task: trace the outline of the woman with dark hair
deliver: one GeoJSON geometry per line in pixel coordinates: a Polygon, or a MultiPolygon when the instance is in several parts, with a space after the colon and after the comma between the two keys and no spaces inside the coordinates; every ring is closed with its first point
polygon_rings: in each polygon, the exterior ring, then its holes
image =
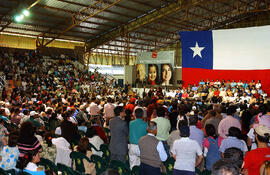
{"type": "Polygon", "coordinates": [[[221,142],[221,137],[218,137],[216,134],[216,130],[214,126],[215,125],[210,124],[206,124],[205,127],[205,133],[206,137],[204,140],[203,145],[204,151],[204,155],[206,158],[206,169],[211,172],[213,164],[218,160],[221,159],[221,155],[220,154],[219,149],[221,142]]]}
{"type": "Polygon", "coordinates": [[[20,157],[22,157],[30,152],[35,151],[37,152],[42,150],[42,147],[40,143],[37,138],[36,138],[34,134],[35,134],[35,129],[31,122],[29,122],[27,121],[22,124],[20,129],[18,142],[18,146],[20,153],[20,157]]]}
{"type": "Polygon", "coordinates": [[[173,75],[172,77],[173,72],[172,68],[170,64],[162,64],[162,69],[161,67],[162,73],[162,81],[161,85],[163,86],[172,85],[173,83],[173,78],[172,80],[173,75]]]}
{"type": "MultiPolygon", "coordinates": [[[[95,128],[91,126],[91,127],[88,128],[86,134],[86,138],[87,136],[89,140],[89,144],[90,143],[95,146],[98,150],[100,149],[100,145],[103,144],[104,144],[104,142],[98,135],[95,128]]],[[[100,151],[98,152],[92,148],[91,150],[93,154],[97,155],[102,157],[102,152],[100,151]]]]}
{"type": "Polygon", "coordinates": [[[75,137],[78,129],[70,120],[69,122],[69,119],[71,115],[69,111],[66,111],[62,113],[63,120],[60,124],[61,132],[61,136],[66,139],[69,143],[71,143],[75,137]]]}
{"type": "Polygon", "coordinates": [[[53,162],[55,162],[56,154],[56,147],[53,143],[52,145],[52,134],[50,132],[46,132],[43,137],[43,141],[41,143],[43,150],[40,154],[40,157],[47,159],[53,162]]]}
{"type": "Polygon", "coordinates": [[[223,156],[223,152],[224,153],[226,149],[233,147],[239,148],[244,154],[248,151],[246,143],[242,140],[239,139],[243,136],[242,135],[241,130],[239,128],[235,127],[230,127],[228,133],[228,137],[222,141],[220,148],[220,152],[221,152],[223,156]]]}
{"type": "Polygon", "coordinates": [[[49,125],[50,132],[51,131],[55,131],[55,130],[57,127],[59,123],[57,117],[57,113],[52,113],[51,116],[48,121],[49,125]]]}
{"type": "Polygon", "coordinates": [[[171,112],[169,112],[169,116],[168,114],[171,126],[171,132],[174,130],[176,130],[177,118],[178,114],[177,107],[177,102],[173,102],[172,105],[171,112]]]}
{"type": "MultiPolygon", "coordinates": [[[[89,141],[87,137],[82,137],[79,141],[78,145],[74,148],[75,150],[76,151],[81,153],[85,155],[86,155],[89,159],[92,153],[88,149],[88,145],[89,141]]],[[[85,169],[85,174],[94,174],[93,170],[94,171],[95,171],[94,164],[89,162],[84,159],[83,161],[85,169]]]]}
{"type": "Polygon", "coordinates": [[[20,157],[17,166],[17,168],[24,171],[24,172],[28,173],[32,175],[45,175],[45,173],[42,169],[37,166],[37,164],[40,160],[39,153],[38,151],[30,151],[22,157],[20,157]]]}
{"type": "Polygon", "coordinates": [[[14,131],[9,134],[8,145],[3,147],[3,148],[0,153],[1,160],[0,165],[1,168],[5,170],[14,169],[16,167],[16,163],[18,159],[20,153],[17,146],[18,134],[18,132],[14,131]]]}

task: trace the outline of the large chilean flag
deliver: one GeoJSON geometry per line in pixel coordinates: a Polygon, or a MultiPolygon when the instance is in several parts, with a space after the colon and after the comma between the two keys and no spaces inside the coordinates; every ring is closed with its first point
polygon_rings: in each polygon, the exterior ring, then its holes
{"type": "Polygon", "coordinates": [[[180,36],[182,48],[182,78],[184,82],[184,85],[191,84],[197,84],[202,79],[217,80],[215,79],[236,80],[236,81],[241,80],[250,82],[252,80],[261,80],[262,88],[270,95],[270,26],[264,26],[262,27],[256,27],[235,29],[206,31],[181,31],[180,36]]]}

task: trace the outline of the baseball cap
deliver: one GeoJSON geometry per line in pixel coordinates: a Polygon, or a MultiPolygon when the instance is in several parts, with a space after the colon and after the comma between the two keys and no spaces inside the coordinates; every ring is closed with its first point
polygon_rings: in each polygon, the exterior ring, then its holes
{"type": "Polygon", "coordinates": [[[30,114],[30,116],[35,116],[33,115],[39,114],[35,111],[31,111],[30,114]]]}
{"type": "Polygon", "coordinates": [[[260,124],[255,128],[255,132],[259,135],[263,137],[267,136],[268,135],[269,137],[270,133],[270,128],[269,128],[266,126],[262,124],[260,124]]]}

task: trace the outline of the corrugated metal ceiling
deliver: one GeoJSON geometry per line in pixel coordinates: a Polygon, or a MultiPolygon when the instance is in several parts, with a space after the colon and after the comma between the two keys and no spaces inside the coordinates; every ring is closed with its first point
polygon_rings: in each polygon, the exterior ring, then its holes
{"type": "MultiPolygon", "coordinates": [[[[60,33],[73,24],[72,19],[80,20],[88,16],[98,8],[103,8],[118,0],[103,0],[102,3],[96,3],[102,0],[42,0],[31,9],[31,16],[20,23],[14,22],[14,15],[18,13],[24,8],[30,6],[36,0],[0,0],[0,31],[5,32],[22,33],[34,36],[42,35],[43,34],[47,37],[56,37],[80,41],[90,41],[105,36],[112,31],[148,15],[149,16],[154,12],[177,1],[178,0],[122,0],[114,5],[95,15],[83,22],[75,26],[64,34],[60,33]],[[81,13],[77,13],[91,6],[88,10],[81,13]],[[93,7],[94,3],[100,4],[93,7]]],[[[230,19],[236,18],[241,15],[241,11],[253,9],[258,10],[270,4],[269,0],[262,1],[256,0],[237,1],[233,0],[182,0],[182,4],[187,3],[187,7],[168,15],[163,15],[153,22],[147,23],[128,33],[129,38],[130,50],[134,51],[138,48],[152,50],[158,47],[163,47],[179,40],[178,30],[207,30],[218,26],[226,22],[231,23],[230,19]],[[198,3],[193,6],[188,4],[198,3]]],[[[107,46],[112,46],[113,50],[117,50],[117,44],[122,49],[125,44],[125,32],[124,34],[114,38],[107,46]]]]}

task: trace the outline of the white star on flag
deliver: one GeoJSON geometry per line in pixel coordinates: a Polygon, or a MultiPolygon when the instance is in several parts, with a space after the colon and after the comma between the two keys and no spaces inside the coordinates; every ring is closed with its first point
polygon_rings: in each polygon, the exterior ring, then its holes
{"type": "Polygon", "coordinates": [[[201,51],[206,47],[199,47],[198,43],[197,41],[195,47],[190,47],[191,50],[193,50],[193,58],[197,55],[202,58],[201,51]]]}

